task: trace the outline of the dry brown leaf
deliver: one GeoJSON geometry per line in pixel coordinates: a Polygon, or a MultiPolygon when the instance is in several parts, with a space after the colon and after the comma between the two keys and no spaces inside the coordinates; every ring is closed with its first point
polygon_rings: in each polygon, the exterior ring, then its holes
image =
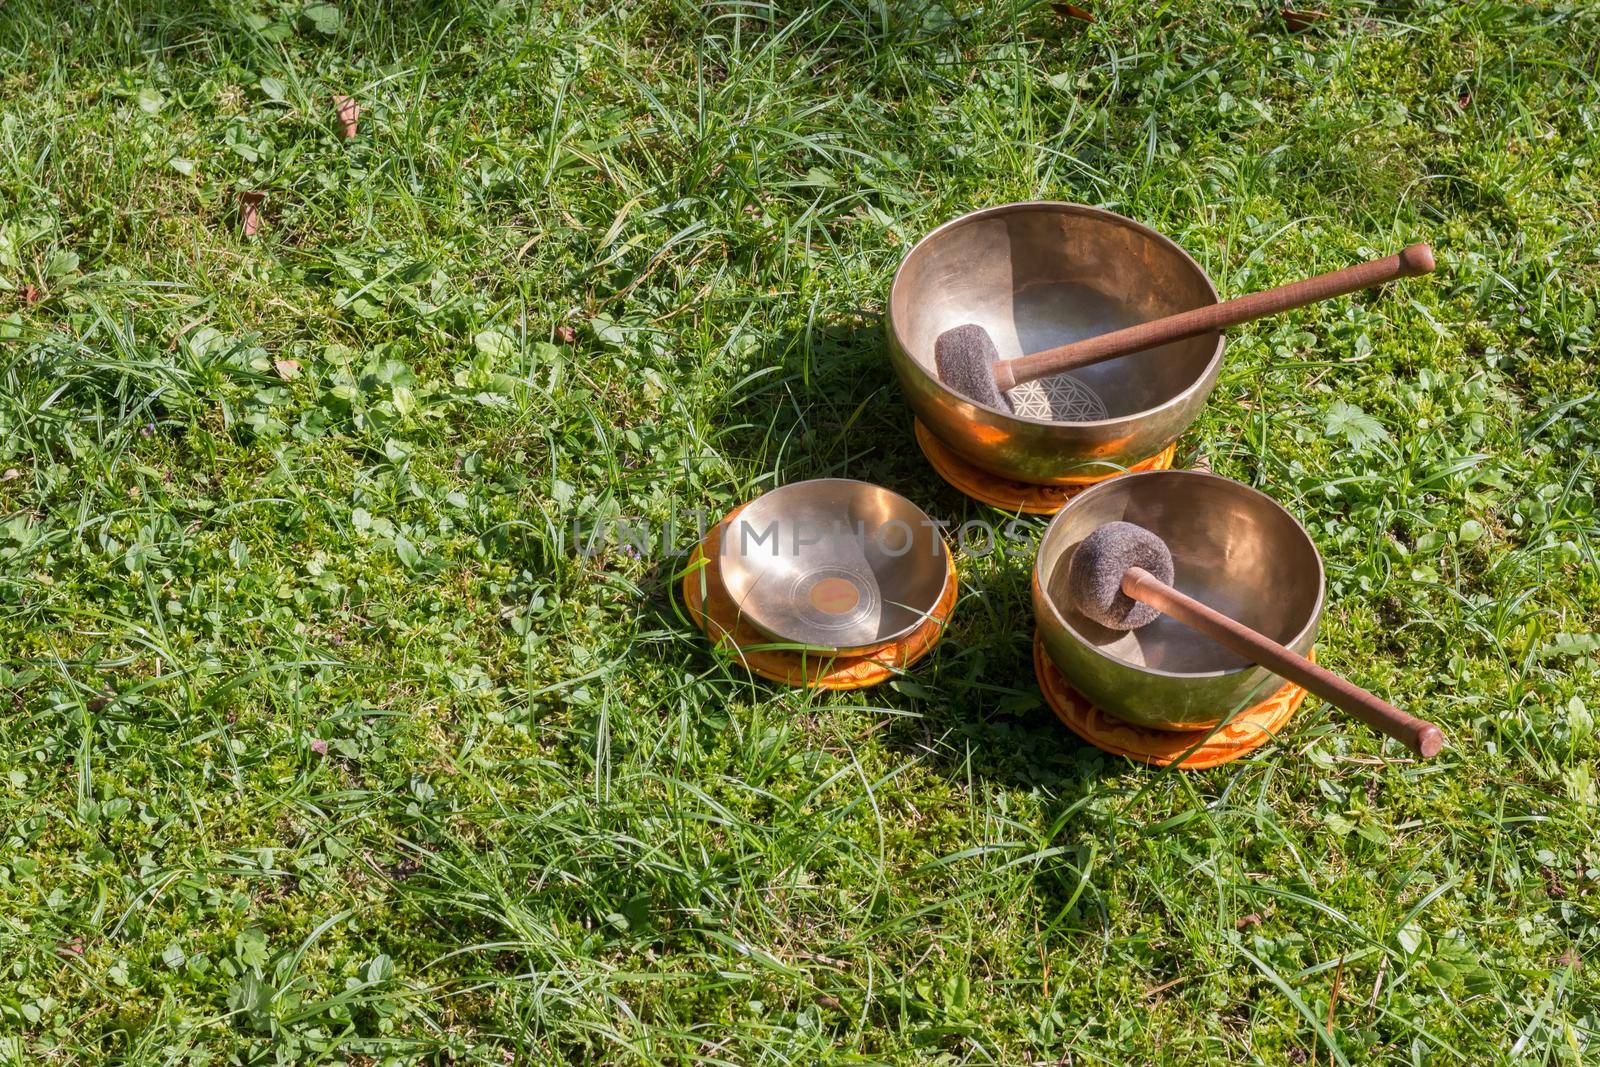
{"type": "Polygon", "coordinates": [[[1326,20],[1329,16],[1325,12],[1314,10],[1297,10],[1285,8],[1281,10],[1281,16],[1291,32],[1302,32],[1319,22],[1326,20]]]}
{"type": "Polygon", "coordinates": [[[358,122],[361,110],[356,101],[352,97],[340,95],[335,97],[335,104],[340,133],[343,138],[352,139],[357,136],[358,122]]]}
{"type": "Polygon", "coordinates": [[[260,207],[266,195],[258,191],[244,191],[239,194],[239,216],[242,235],[248,237],[253,236],[259,231],[261,223],[260,207]]]}

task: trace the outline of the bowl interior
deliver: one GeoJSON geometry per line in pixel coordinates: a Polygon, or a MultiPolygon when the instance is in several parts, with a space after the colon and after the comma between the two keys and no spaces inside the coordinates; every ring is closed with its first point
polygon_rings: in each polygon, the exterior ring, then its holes
{"type": "Polygon", "coordinates": [[[881,487],[846,479],[822,479],[789,484],[763,495],[740,512],[724,534],[721,567],[723,583],[744,616],[769,634],[784,640],[835,649],[858,648],[889,642],[910,633],[928,616],[943,594],[948,573],[949,552],[933,521],[910,501],[881,487]]]}
{"type": "Polygon", "coordinates": [[[1109,631],[1078,612],[1067,594],[1067,567],[1078,544],[1102,524],[1119,520],[1135,523],[1159,535],[1173,552],[1176,588],[1286,645],[1292,644],[1319,615],[1323,593],[1323,572],[1319,554],[1301,525],[1273,500],[1246,486],[1214,475],[1185,471],[1162,471],[1114,478],[1077,497],[1058,515],[1045,535],[1039,558],[1039,581],[1061,624],[1085,644],[1135,667],[1162,673],[1207,675],[1249,667],[1249,662],[1166,615],[1137,631],[1109,631]]]}
{"type": "MultiPolygon", "coordinates": [[[[1109,212],[1067,204],[1021,204],[976,214],[934,232],[909,255],[897,276],[890,298],[891,317],[906,353],[937,379],[933,346],[943,331],[971,322],[987,330],[1002,358],[1011,358],[1215,302],[1218,298],[1203,272],[1177,245],[1144,227],[1109,212]]],[[[1089,421],[1130,416],[1159,406],[1185,391],[1204,375],[1218,345],[1216,334],[1208,334],[1100,363],[1039,384],[1021,386],[1010,395],[1018,415],[1050,421],[1089,421]]]]}

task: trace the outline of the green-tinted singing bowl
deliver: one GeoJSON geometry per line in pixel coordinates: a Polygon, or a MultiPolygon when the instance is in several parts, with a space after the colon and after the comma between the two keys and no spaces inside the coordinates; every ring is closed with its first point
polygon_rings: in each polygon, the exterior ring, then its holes
{"type": "Polygon", "coordinates": [[[984,406],[942,384],[935,369],[934,346],[942,332],[967,323],[983,326],[1005,359],[1218,302],[1217,292],[1200,266],[1174,242],[1145,226],[1111,212],[1076,204],[1032,202],[993,207],[960,217],[931,232],[906,255],[893,280],[888,302],[887,329],[890,358],[911,407],[926,429],[970,463],[1001,478],[1042,485],[1063,484],[1134,465],[1160,452],[1192,424],[1211,392],[1221,364],[1224,342],[1220,333],[1207,334],[1075,370],[1012,390],[1013,413],[984,406]]]}
{"type": "Polygon", "coordinates": [[[1167,470],[1126,475],[1101,482],[1071,500],[1056,516],[1041,539],[1032,584],[1036,623],[1048,657],[1073,687],[1104,711],[1139,725],[1174,730],[1210,728],[1236,711],[1266,699],[1282,684],[1278,678],[1167,615],[1133,631],[1111,631],[1079,613],[1067,593],[1067,571],[1074,551],[1084,538],[1106,523],[1126,520],[1159,535],[1173,553],[1174,587],[1306,656],[1315,641],[1324,598],[1324,571],[1317,549],[1300,523],[1272,499],[1247,486],[1210,473],[1167,470]]]}

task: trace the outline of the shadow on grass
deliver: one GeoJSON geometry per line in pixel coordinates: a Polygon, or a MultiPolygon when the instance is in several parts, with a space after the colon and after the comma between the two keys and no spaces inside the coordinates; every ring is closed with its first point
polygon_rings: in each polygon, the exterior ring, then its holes
{"type": "MultiPolygon", "coordinates": [[[[907,497],[946,525],[956,557],[960,595],[950,625],[935,650],[900,676],[860,696],[893,712],[877,738],[890,749],[928,763],[953,779],[983,779],[1045,791],[1071,804],[1120,761],[1082,743],[1058,721],[1040,696],[1031,661],[1032,611],[1029,590],[1034,553],[1046,520],[1007,514],[970,500],[942,480],[922,456],[912,434],[912,416],[890,369],[880,322],[860,316],[784,336],[765,351],[761,364],[775,370],[731,400],[717,421],[741,428],[723,441],[725,452],[763,470],[749,496],[806,478],[849,477],[884,486],[907,497]],[[976,535],[964,550],[956,533],[967,522],[985,523],[998,531],[992,550],[976,535]]],[[[750,684],[770,693],[784,690],[779,684],[746,677],[736,661],[716,657],[688,619],[679,587],[695,536],[682,537],[677,554],[652,568],[645,583],[644,627],[685,634],[697,664],[722,663],[728,699],[748,696],[750,684]]],[[[652,654],[681,655],[685,647],[675,643],[652,654]]]]}

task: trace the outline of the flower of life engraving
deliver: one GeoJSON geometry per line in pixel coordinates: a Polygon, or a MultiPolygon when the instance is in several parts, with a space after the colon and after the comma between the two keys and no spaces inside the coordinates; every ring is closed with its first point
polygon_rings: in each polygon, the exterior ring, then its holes
{"type": "Polygon", "coordinates": [[[1041,420],[1078,422],[1105,420],[1108,416],[1107,409],[1099,394],[1065,372],[1033,382],[1022,383],[1008,393],[1015,415],[1041,420]]]}

